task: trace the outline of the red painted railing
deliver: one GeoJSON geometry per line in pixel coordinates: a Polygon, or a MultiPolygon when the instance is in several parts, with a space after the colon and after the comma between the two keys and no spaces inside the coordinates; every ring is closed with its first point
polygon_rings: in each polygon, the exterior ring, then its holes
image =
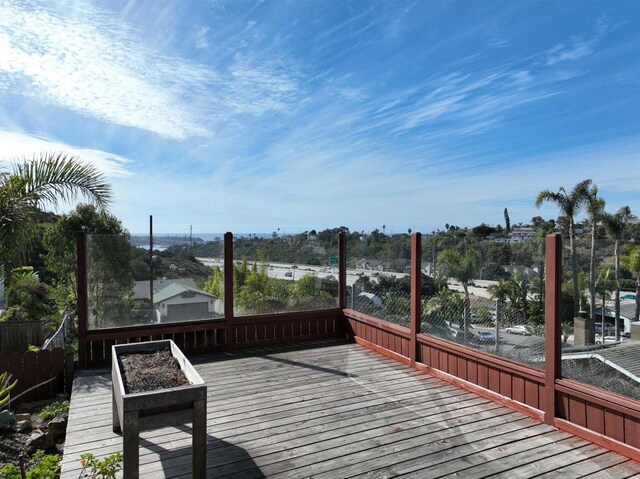
{"type": "Polygon", "coordinates": [[[411,287],[411,319],[409,328],[392,324],[345,307],[346,287],[346,251],[344,234],[339,237],[339,308],[331,310],[285,313],[244,317],[234,317],[232,272],[233,258],[232,234],[226,233],[225,241],[225,319],[87,331],[86,270],[86,253],[84,236],[78,236],[78,268],[80,363],[83,367],[105,363],[109,358],[111,344],[117,343],[171,338],[188,353],[229,349],[330,337],[345,337],[393,359],[472,391],[562,429],[640,461],[640,402],[561,377],[560,334],[561,240],[559,235],[549,235],[546,239],[545,369],[541,370],[425,334],[420,333],[420,310],[421,234],[412,234],[411,287]]]}
{"type": "Polygon", "coordinates": [[[549,235],[546,240],[545,342],[545,370],[540,370],[419,332],[420,255],[420,233],[414,233],[412,240],[412,307],[410,328],[394,325],[349,309],[343,311],[347,324],[347,333],[354,341],[398,361],[472,391],[559,428],[623,454],[640,462],[640,403],[626,397],[561,377],[561,329],[560,308],[562,264],[560,235],[549,235]]]}

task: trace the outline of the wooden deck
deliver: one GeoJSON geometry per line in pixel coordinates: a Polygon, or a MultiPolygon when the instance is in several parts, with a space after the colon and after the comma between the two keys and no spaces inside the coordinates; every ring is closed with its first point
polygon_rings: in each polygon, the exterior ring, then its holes
{"type": "MultiPolygon", "coordinates": [[[[244,478],[365,477],[369,478],[404,477],[429,478],[450,477],[479,478],[490,477],[519,478],[640,478],[640,465],[630,460],[437,379],[424,375],[354,344],[324,341],[290,347],[255,350],[238,353],[191,357],[192,362],[208,385],[207,430],[207,477],[244,478]]],[[[74,382],[61,478],[78,478],[80,454],[88,451],[102,457],[122,450],[122,438],[112,432],[110,371],[77,371],[74,382]]],[[[140,468],[141,477],[189,478],[191,474],[190,425],[182,428],[168,428],[141,433],[140,468]]]]}

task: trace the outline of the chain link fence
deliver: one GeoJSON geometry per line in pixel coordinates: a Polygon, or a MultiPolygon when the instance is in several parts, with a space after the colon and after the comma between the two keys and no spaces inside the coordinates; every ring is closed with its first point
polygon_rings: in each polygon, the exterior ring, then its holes
{"type": "Polygon", "coordinates": [[[421,331],[435,336],[538,368],[544,368],[544,239],[521,232],[522,236],[497,236],[492,239],[434,235],[423,237],[423,259],[422,263],[423,281],[428,287],[423,286],[421,331]]]}
{"type": "Polygon", "coordinates": [[[567,333],[562,355],[562,376],[636,399],[640,399],[640,342],[631,336],[632,324],[636,317],[636,298],[634,270],[634,258],[635,244],[629,240],[621,239],[617,241],[603,236],[603,232],[599,227],[596,231],[596,238],[593,244],[590,228],[580,229],[572,248],[570,241],[564,241],[563,262],[563,324],[567,333]]]}

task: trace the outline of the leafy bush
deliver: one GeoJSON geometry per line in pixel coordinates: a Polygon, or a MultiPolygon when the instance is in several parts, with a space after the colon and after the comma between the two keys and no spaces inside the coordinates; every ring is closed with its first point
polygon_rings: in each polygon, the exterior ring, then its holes
{"type": "Polygon", "coordinates": [[[91,453],[86,453],[81,455],[81,463],[83,467],[79,477],[100,478],[115,478],[117,473],[122,467],[123,456],[122,453],[117,453],[107,457],[100,461],[91,453]]]}
{"type": "MultiPolygon", "coordinates": [[[[50,455],[39,449],[29,460],[29,468],[25,475],[26,479],[55,479],[59,477],[60,467],[59,459],[58,455],[50,455]]],[[[12,463],[0,469],[0,476],[4,479],[23,479],[19,468],[12,463]]]]}
{"type": "Polygon", "coordinates": [[[43,408],[39,414],[39,417],[43,420],[50,420],[61,414],[68,412],[69,408],[69,401],[54,401],[43,408]]]}

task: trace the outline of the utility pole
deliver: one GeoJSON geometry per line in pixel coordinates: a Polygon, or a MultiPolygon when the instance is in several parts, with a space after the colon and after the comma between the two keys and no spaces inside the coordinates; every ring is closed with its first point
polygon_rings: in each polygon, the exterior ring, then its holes
{"type": "Polygon", "coordinates": [[[153,217],[151,214],[149,217],[149,266],[150,298],[151,308],[154,309],[154,296],[153,273],[153,217]]]}

